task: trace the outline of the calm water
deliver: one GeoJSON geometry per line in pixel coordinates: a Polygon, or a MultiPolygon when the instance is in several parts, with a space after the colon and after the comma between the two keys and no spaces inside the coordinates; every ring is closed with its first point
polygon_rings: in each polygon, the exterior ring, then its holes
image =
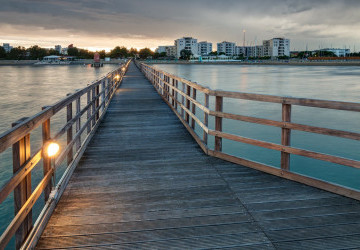
{"type": "MultiPolygon", "coordinates": [[[[249,66],[235,65],[162,65],[154,65],[168,72],[199,83],[212,89],[284,96],[355,102],[360,102],[360,67],[331,67],[267,66],[253,65],[249,66]]],[[[360,190],[360,170],[298,156],[291,155],[291,167],[292,171],[333,182],[360,190]]],[[[356,112],[341,111],[293,106],[292,117],[292,122],[310,125],[356,132],[360,132],[360,113],[356,112]]],[[[353,159],[360,160],[360,141],[356,141],[297,131],[292,131],[291,146],[353,159]]],[[[270,119],[281,121],[281,105],[240,100],[224,99],[224,112],[270,119]]],[[[224,119],[223,130],[229,133],[279,144],[281,143],[281,129],[277,128],[237,121],[233,121],[224,119]]],[[[280,152],[231,141],[223,140],[223,150],[227,153],[280,168],[280,152]]],[[[214,120],[209,119],[209,127],[214,129],[214,120]]],[[[213,137],[208,143],[213,149],[213,137]]],[[[201,110],[197,110],[198,116],[202,118],[201,110]]],[[[210,100],[210,105],[214,110],[214,102],[210,100]]],[[[203,100],[203,95],[198,94],[198,99],[203,100]]],[[[198,128],[197,133],[202,136],[202,132],[198,128]]]]}
{"type": "MultiPolygon", "coordinates": [[[[23,117],[28,117],[40,112],[42,106],[50,105],[65,97],[67,93],[71,93],[78,89],[84,88],[90,83],[116,68],[118,65],[106,65],[102,68],[96,69],[90,67],[78,65],[73,65],[69,66],[6,66],[0,67],[0,134],[11,127],[11,123],[23,117]]],[[[7,149],[4,153],[0,154],[0,187],[9,179],[12,173],[11,149],[7,149]]],[[[12,219],[14,211],[13,204],[13,197],[11,196],[0,205],[0,235],[12,219]]],[[[51,119],[51,124],[52,136],[57,132],[61,125],[65,125],[65,112],[60,112],[51,119]]],[[[33,154],[41,145],[41,126],[31,134],[31,150],[33,154]]],[[[42,167],[40,163],[32,173],[33,180],[32,184],[34,190],[42,176],[42,167]]],[[[34,222],[43,204],[43,197],[40,197],[33,212],[34,222]]],[[[65,169],[60,168],[57,174],[57,181],[65,169]]],[[[13,243],[12,241],[8,248],[12,249],[13,243]]],[[[82,107],[86,101],[82,100],[82,107]]],[[[60,142],[64,145],[64,140],[60,142]]]]}

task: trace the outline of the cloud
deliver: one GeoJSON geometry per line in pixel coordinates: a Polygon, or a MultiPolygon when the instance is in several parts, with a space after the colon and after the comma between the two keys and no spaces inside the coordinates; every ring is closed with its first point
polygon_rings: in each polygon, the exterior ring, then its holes
{"type": "Polygon", "coordinates": [[[116,46],[120,42],[126,46],[135,44],[141,47],[156,47],[157,45],[172,44],[174,39],[186,35],[197,37],[200,40],[208,40],[214,42],[229,40],[242,43],[242,30],[246,28],[248,41],[267,39],[276,36],[287,36],[292,39],[292,44],[298,47],[306,43],[316,47],[322,38],[334,44],[352,44],[359,43],[359,32],[353,32],[360,29],[360,22],[358,16],[360,8],[360,0],[316,0],[273,0],[261,1],[229,0],[225,1],[211,0],[184,0],[180,1],[164,0],[68,0],[55,0],[51,1],[39,0],[0,0],[0,41],[23,41],[33,42],[37,40],[48,41],[49,45],[55,40],[71,42],[71,38],[80,46],[97,43],[101,46],[116,46]]]}

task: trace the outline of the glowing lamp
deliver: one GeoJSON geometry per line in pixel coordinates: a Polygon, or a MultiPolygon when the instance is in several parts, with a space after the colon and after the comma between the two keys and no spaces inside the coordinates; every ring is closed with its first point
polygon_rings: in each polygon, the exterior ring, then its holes
{"type": "Polygon", "coordinates": [[[116,75],[114,78],[115,80],[119,80],[120,79],[120,75],[116,75]]]}
{"type": "Polygon", "coordinates": [[[55,142],[50,142],[46,148],[46,152],[48,157],[52,157],[56,155],[58,152],[60,148],[59,144],[58,144],[55,142]]]}
{"type": "Polygon", "coordinates": [[[122,71],[125,71],[125,67],[122,67],[122,71]]]}

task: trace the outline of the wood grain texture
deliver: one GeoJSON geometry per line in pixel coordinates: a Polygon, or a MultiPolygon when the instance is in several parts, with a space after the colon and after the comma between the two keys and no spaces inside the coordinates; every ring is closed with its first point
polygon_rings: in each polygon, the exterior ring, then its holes
{"type": "MultiPolygon", "coordinates": [[[[121,249],[183,249],[206,248],[261,249],[274,249],[284,247],[288,249],[295,249],[303,244],[320,248],[325,241],[328,249],[342,246],[360,247],[360,239],[353,236],[358,234],[360,226],[360,202],[350,199],[212,157],[206,155],[194,140],[171,110],[135,66],[131,65],[122,85],[115,95],[104,119],[74,173],[37,246],[38,249],[64,248],[121,249]]],[[[188,129],[192,129],[183,119],[188,129]]]]}

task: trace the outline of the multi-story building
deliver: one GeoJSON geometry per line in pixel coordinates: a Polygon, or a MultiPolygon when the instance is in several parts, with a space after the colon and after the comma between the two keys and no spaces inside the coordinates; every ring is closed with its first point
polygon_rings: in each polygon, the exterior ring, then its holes
{"type": "Polygon", "coordinates": [[[68,48],[63,48],[62,47],[61,52],[60,54],[64,55],[68,55],[68,48]]]}
{"type": "Polygon", "coordinates": [[[346,49],[332,48],[327,48],[319,50],[321,51],[325,51],[334,53],[337,57],[345,57],[349,55],[350,55],[350,49],[346,49]]]}
{"type": "Polygon", "coordinates": [[[166,55],[169,57],[176,57],[177,53],[176,46],[167,46],[166,51],[166,55]]]}
{"type": "Polygon", "coordinates": [[[193,56],[197,57],[198,55],[198,48],[197,39],[190,37],[185,37],[175,40],[176,53],[176,57],[179,58],[180,56],[181,51],[184,50],[190,51],[193,55],[193,56]]]}
{"type": "Polygon", "coordinates": [[[264,56],[276,57],[283,56],[290,56],[290,41],[289,39],[281,38],[274,38],[272,39],[263,41],[263,46],[264,56]]]}
{"type": "Polygon", "coordinates": [[[205,56],[210,55],[208,54],[212,52],[212,43],[210,43],[206,41],[203,41],[198,43],[198,54],[202,56],[205,56]]]}
{"type": "Polygon", "coordinates": [[[220,43],[217,43],[217,52],[218,54],[223,53],[227,56],[234,56],[236,51],[235,50],[236,44],[231,42],[224,41],[220,43]]]}
{"type": "Polygon", "coordinates": [[[246,47],[240,46],[236,46],[235,49],[235,55],[239,56],[250,57],[263,57],[264,52],[263,51],[263,46],[244,46],[246,47]]]}
{"type": "Polygon", "coordinates": [[[9,53],[12,49],[13,47],[9,45],[11,44],[8,43],[3,43],[3,47],[6,53],[9,53]]]}
{"type": "Polygon", "coordinates": [[[166,49],[170,46],[158,46],[158,48],[154,51],[160,54],[165,52],[166,54],[166,49]]]}
{"type": "Polygon", "coordinates": [[[61,45],[55,45],[55,51],[56,51],[60,54],[62,54],[62,49],[61,45]]]}

